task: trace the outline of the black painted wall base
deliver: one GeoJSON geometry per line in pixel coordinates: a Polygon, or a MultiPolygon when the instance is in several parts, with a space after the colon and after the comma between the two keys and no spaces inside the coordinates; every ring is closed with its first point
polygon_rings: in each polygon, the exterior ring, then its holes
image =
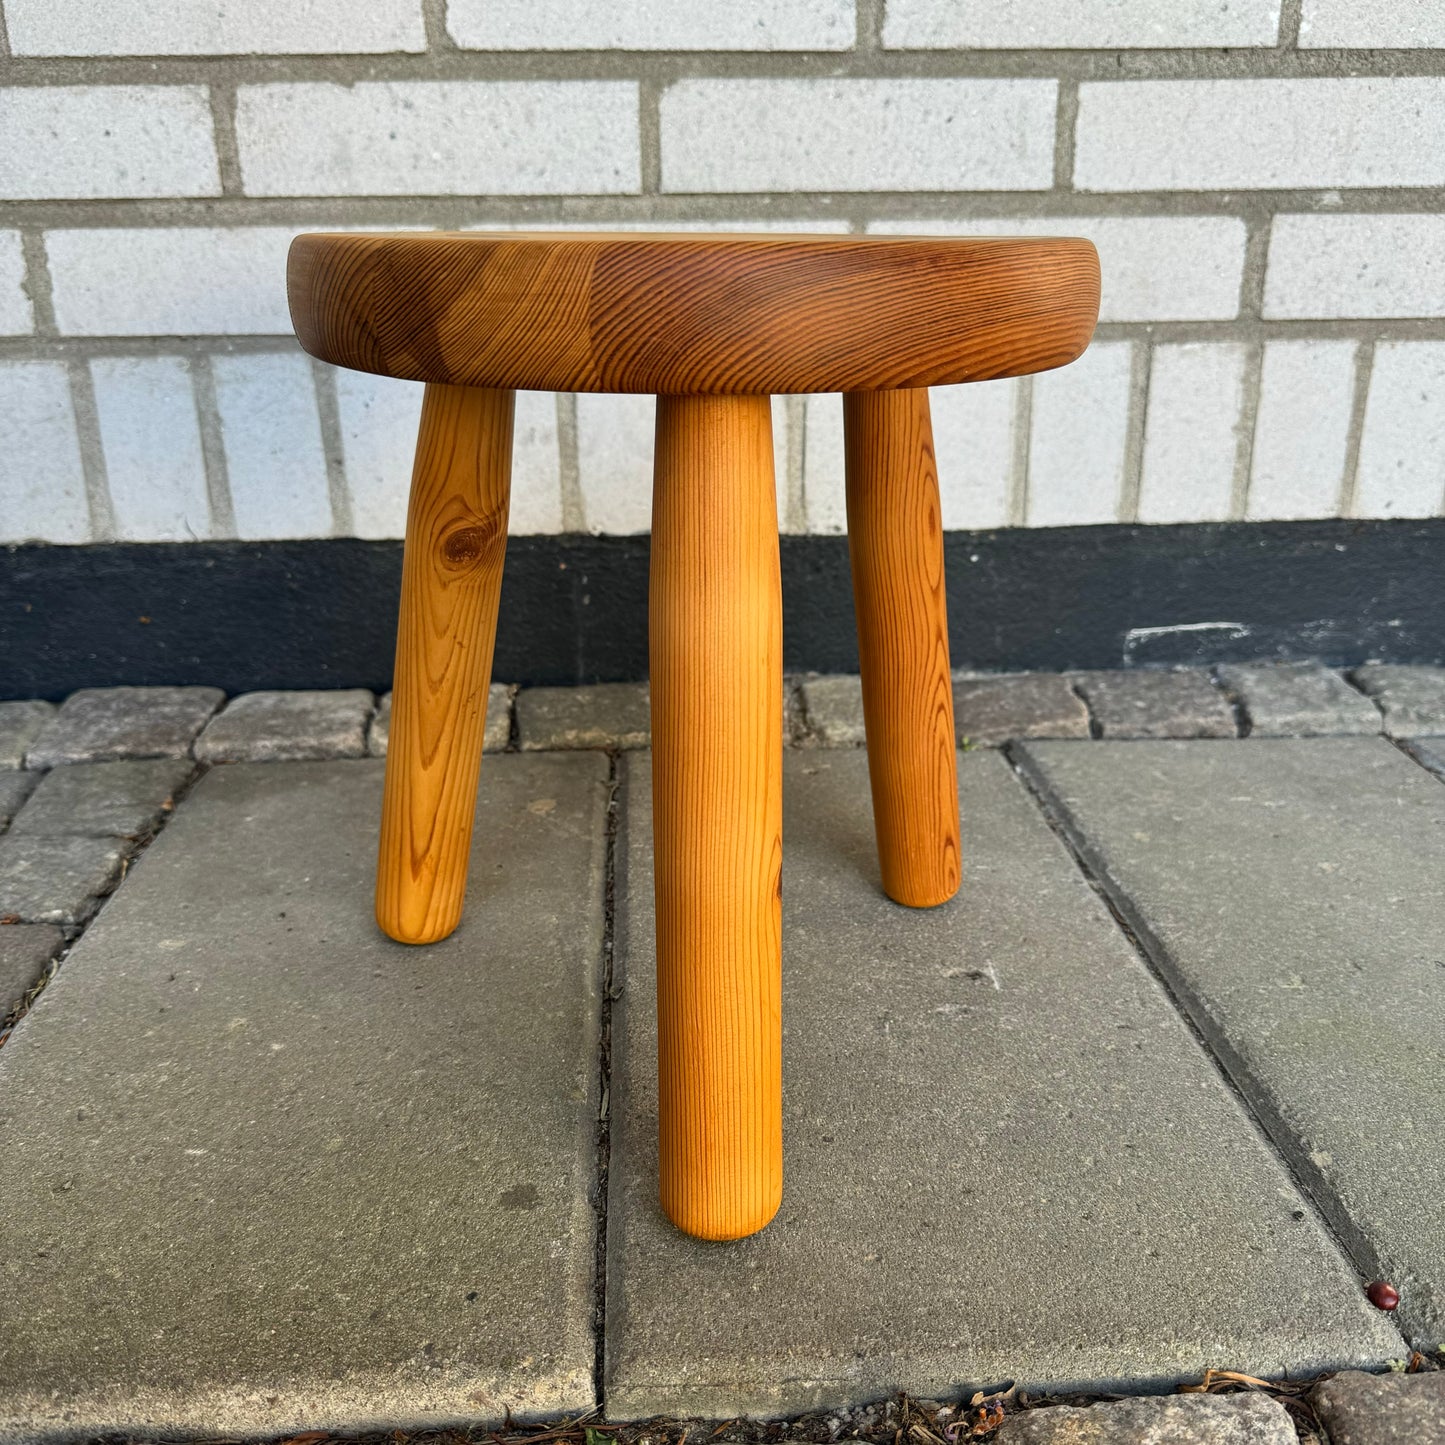
{"type": "MultiPolygon", "coordinates": [[[[986,670],[1100,668],[1246,659],[1317,657],[1336,665],[1375,660],[1445,664],[1445,519],[1001,530],[945,536],[953,666],[986,670]]],[[[63,696],[80,686],[201,682],[228,690],[390,685],[401,558],[400,543],[321,541],[18,547],[0,551],[0,698],[63,696]]],[[[510,539],[494,672],[499,679],[530,684],[633,680],[647,676],[647,537],[567,536],[510,539]]],[[[854,671],[857,667],[846,537],[783,537],[784,663],[789,671],[854,671]]]]}

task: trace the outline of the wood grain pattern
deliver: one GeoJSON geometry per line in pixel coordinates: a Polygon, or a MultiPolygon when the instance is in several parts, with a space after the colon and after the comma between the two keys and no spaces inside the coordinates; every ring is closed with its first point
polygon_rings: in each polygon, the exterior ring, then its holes
{"type": "Polygon", "coordinates": [[[940,502],[927,390],[921,389],[845,395],[844,409],[848,536],[858,633],[870,781],[884,891],[897,902],[916,907],[934,906],[954,896],[960,881],[960,828],[940,502]]]}
{"type": "Polygon", "coordinates": [[[1081,239],[596,234],[560,233],[308,234],[292,242],[287,288],[297,336],[311,355],[350,368],[424,381],[541,390],[711,394],[754,394],[911,388],[1023,374],[1064,365],[1082,352],[1092,333],[1098,310],[1099,269],[1093,244],[1081,239]]]}
{"type": "Polygon", "coordinates": [[[779,1207],[782,1184],[781,1059],[781,600],[769,402],[766,397],[662,397],[658,398],[651,562],[650,630],[658,1012],[661,1202],[670,1219],[690,1234],[709,1239],[736,1239],[763,1228],[779,1207]]]}
{"type": "Polygon", "coordinates": [[[420,945],[446,937],[461,920],[507,534],[514,398],[510,391],[432,385],[424,395],[408,514],[376,892],[376,917],[383,931],[399,941],[420,945]]]}

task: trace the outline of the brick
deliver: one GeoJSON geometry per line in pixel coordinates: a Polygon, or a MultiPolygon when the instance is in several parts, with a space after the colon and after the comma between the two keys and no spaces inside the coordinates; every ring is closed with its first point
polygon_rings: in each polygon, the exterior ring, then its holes
{"type": "Polygon", "coordinates": [[[28,542],[80,543],[91,539],[91,521],[68,376],[64,364],[45,361],[21,361],[0,364],[0,416],[5,417],[5,445],[0,450],[0,542],[28,542]]]}
{"type": "Polygon", "coordinates": [[[1438,515],[1442,509],[1442,475],[1440,458],[1445,455],[1445,342],[1383,342],[1376,345],[1358,460],[1353,515],[1360,517],[1422,517],[1438,515]]]}
{"type": "Polygon", "coordinates": [[[640,190],[637,86],[634,82],[505,81],[306,83],[244,86],[238,92],[236,123],[245,191],[251,195],[509,195],[630,194],[640,190]]]}
{"type": "Polygon", "coordinates": [[[1022,5],[960,5],[954,0],[889,0],[882,38],[887,48],[944,49],[1094,49],[1242,46],[1271,46],[1277,41],[1280,0],[1247,0],[1225,6],[1194,1],[1161,8],[1151,0],[1042,0],[1022,5]]]}
{"type": "Polygon", "coordinates": [[[930,399],[940,495],[941,520],[945,530],[980,530],[1008,525],[1013,468],[1015,427],[1018,405],[1019,381],[1009,379],[932,389],[930,399]]]}
{"type": "Polygon", "coordinates": [[[96,5],[87,0],[6,0],[6,18],[12,54],[20,56],[118,56],[372,53],[425,50],[426,40],[419,0],[372,0],[360,7],[343,0],[312,0],[300,5],[281,0],[250,0],[238,5],[192,3],[188,0],[150,0],[145,4],[96,5]]]}
{"type": "Polygon", "coordinates": [[[0,837],[0,916],[10,916],[22,923],[51,923],[73,928],[87,920],[98,899],[111,890],[120,878],[126,853],[124,845],[114,839],[78,837],[57,838],[16,836],[12,833],[0,837]]]}
{"type": "Polygon", "coordinates": [[[1026,522],[1027,526],[1078,525],[1116,521],[1123,487],[1133,347],[1128,343],[1095,343],[1079,360],[1064,368],[1038,375],[1032,379],[1031,436],[1029,441],[1026,522]]]}
{"type": "Polygon", "coordinates": [[[9,769],[0,773],[0,833],[4,832],[22,808],[38,782],[40,775],[26,770],[9,769]]]}
{"type": "Polygon", "coordinates": [[[700,192],[1043,190],[1052,186],[1056,81],[1025,79],[689,79],[676,82],[663,93],[660,111],[663,191],[700,192]],[[738,145],[737,125],[745,117],[750,143],[738,145]]]}
{"type": "Polygon", "coordinates": [[[804,406],[805,434],[803,461],[803,483],[807,532],[815,534],[839,534],[847,531],[846,512],[845,462],[842,397],[831,392],[806,395],[804,406]]]}
{"type": "Polygon", "coordinates": [[[855,44],[856,24],[852,0],[746,0],[724,6],[678,5],[668,0],[648,0],[623,6],[600,6],[585,0],[449,0],[446,25],[454,41],[464,49],[499,50],[745,51],[848,50],[855,44]]]}
{"type": "Polygon", "coordinates": [[[70,696],[28,750],[25,764],[32,769],[131,758],[173,758],[189,756],[193,740],[226,696],[219,689],[206,687],[120,687],[80,690],[70,696]]]}
{"type": "Polygon", "coordinates": [[[994,1438],[995,1445],[1150,1445],[1167,1441],[1169,1445],[1296,1445],[1298,1437],[1290,1416],[1281,1405],[1262,1394],[1214,1395],[1196,1394],[1126,1399],[1082,1407],[1056,1406],[1025,1410],[1008,1418],[994,1438]]]}
{"type": "Polygon", "coordinates": [[[1377,0],[1304,0],[1298,42],[1300,48],[1445,48],[1445,13],[1431,0],[1400,0],[1388,5],[1379,4],[1377,0]]]}
{"type": "Polygon", "coordinates": [[[1224,665],[1218,669],[1219,679],[1229,697],[1239,704],[1254,736],[1310,736],[1344,734],[1375,734],[1381,730],[1381,711],[1338,673],[1313,662],[1224,665]]]}
{"type": "Polygon", "coordinates": [[[1278,188],[1422,186],[1445,183],[1445,150],[1434,142],[1445,126],[1445,77],[1352,77],[1348,78],[1174,80],[1084,83],[1080,87],[1074,184],[1083,191],[1198,190],[1278,188]]]}
{"type": "MultiPolygon", "coordinates": [[[[503,752],[509,744],[511,726],[512,690],[507,684],[494,682],[489,687],[487,712],[483,738],[483,753],[503,752]]],[[[368,751],[371,756],[383,757],[387,755],[392,705],[392,693],[388,692],[379,702],[368,731],[368,751]]]]}
{"type": "Polygon", "coordinates": [[[960,745],[993,745],[1019,738],[1089,738],[1090,732],[1088,709],[1065,677],[1054,674],[1022,674],[956,679],[953,686],[956,733],[960,745]]]}
{"type": "Polygon", "coordinates": [[[413,460],[424,388],[417,383],[340,368],[335,373],[345,475],[351,504],[352,534],[365,539],[391,539],[404,537],[413,460]]]}
{"type": "Polygon", "coordinates": [[[555,534],[563,531],[560,467],[560,445],[557,426],[557,399],[555,393],[520,391],[516,394],[512,465],[512,485],[509,515],[509,533],[513,535],[555,534]]]}
{"type": "Polygon", "coordinates": [[[39,700],[0,701],[0,769],[17,769],[23,766],[26,751],[55,714],[56,709],[52,704],[39,700]]]}
{"type": "Polygon", "coordinates": [[[1445,667],[1370,664],[1357,668],[1351,674],[1352,680],[1376,701],[1384,715],[1384,730],[1393,737],[1445,736],[1445,667]]]}
{"type": "Polygon", "coordinates": [[[185,360],[174,356],[149,358],[97,358],[90,361],[116,536],[123,541],[196,541],[211,536],[211,516],[198,421],[189,368],[185,360]]]}
{"type": "Polygon", "coordinates": [[[0,926],[0,1021],[21,1006],[28,992],[38,981],[49,963],[60,951],[64,943],[64,935],[58,927],[48,924],[0,926]]]}
{"type": "Polygon", "coordinates": [[[1347,1370],[1317,1386],[1310,1399],[1332,1445],[1422,1445],[1429,1441],[1445,1440],[1445,1373],[1438,1371],[1380,1376],[1347,1370]]]}
{"type": "Polygon", "coordinates": [[[1238,315],[1246,232],[1241,219],[1221,216],[1185,216],[1101,217],[1073,216],[1065,217],[1006,217],[952,221],[874,222],[867,227],[871,234],[1078,236],[1091,240],[1099,251],[1101,271],[1100,321],[1107,322],[1166,320],[1229,320],[1238,315]]]}
{"type": "Polygon", "coordinates": [[[1072,680],[1088,704],[1093,721],[1103,738],[1235,738],[1237,730],[1229,704],[1203,670],[1153,671],[1088,671],[1074,675],[1072,680]]]}
{"type": "Polygon", "coordinates": [[[805,677],[799,686],[808,735],[824,746],[831,747],[855,746],[865,744],[866,738],[860,677],[853,675],[805,677]]]}
{"type": "Polygon", "coordinates": [[[1250,520],[1291,520],[1338,516],[1343,485],[1358,346],[1354,341],[1306,340],[1275,340],[1264,345],[1259,399],[1253,439],[1246,517],[1250,520]]]}
{"type": "Polygon", "coordinates": [[[144,836],[158,827],[173,808],[175,796],[196,770],[188,757],[74,764],[49,771],[10,829],[14,836],[91,836],[133,838],[144,836]]]}
{"type": "Polygon", "coordinates": [[[61,229],[48,232],[45,239],[58,330],[65,335],[123,336],[292,334],[285,292],[286,254],[297,227],[242,226],[233,228],[179,227],[61,229]],[[147,278],[144,287],[134,284],[138,275],[147,278]]]}
{"type": "Polygon", "coordinates": [[[626,751],[650,746],[650,695],[646,683],[622,683],[583,687],[555,687],[524,688],[516,694],[516,710],[519,741],[522,751],[618,748],[626,751]]]}
{"type": "Polygon", "coordinates": [[[1246,347],[1232,343],[1156,344],[1152,350],[1137,519],[1148,524],[1222,521],[1231,517],[1236,455],[1243,400],[1246,347]]]}
{"type": "Polygon", "coordinates": [[[21,234],[16,231],[0,231],[0,335],[29,335],[34,329],[33,309],[26,287],[26,272],[21,234]]]}
{"type": "Polygon", "coordinates": [[[206,763],[251,763],[363,757],[367,751],[367,728],[376,702],[372,693],[363,689],[315,691],[259,691],[238,696],[210,721],[194,745],[195,756],[206,763]]]}
{"type": "Polygon", "coordinates": [[[1445,216],[1434,214],[1357,214],[1323,215],[1290,214],[1275,216],[1271,230],[1263,311],[1265,318],[1425,318],[1445,315],[1445,216]]]}
{"type": "Polygon", "coordinates": [[[1445,737],[1433,738],[1427,737],[1412,740],[1408,745],[1410,751],[1425,767],[1445,780],[1445,737]]]}
{"type": "Polygon", "coordinates": [[[198,85],[11,86],[0,90],[0,130],[6,137],[0,152],[0,197],[11,199],[71,199],[201,197],[221,194],[207,91],[198,85]]]}
{"type": "Polygon", "coordinates": [[[247,539],[322,537],[333,533],[333,517],[310,360],[300,354],[222,355],[211,360],[237,537],[247,539]]]}

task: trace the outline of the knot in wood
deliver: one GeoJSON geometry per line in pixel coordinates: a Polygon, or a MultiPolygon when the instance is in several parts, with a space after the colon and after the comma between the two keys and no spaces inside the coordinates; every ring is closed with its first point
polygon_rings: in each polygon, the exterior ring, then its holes
{"type": "Polygon", "coordinates": [[[448,532],[442,542],[442,555],[447,565],[461,569],[485,565],[493,552],[500,536],[500,528],[494,520],[460,526],[448,532]]]}

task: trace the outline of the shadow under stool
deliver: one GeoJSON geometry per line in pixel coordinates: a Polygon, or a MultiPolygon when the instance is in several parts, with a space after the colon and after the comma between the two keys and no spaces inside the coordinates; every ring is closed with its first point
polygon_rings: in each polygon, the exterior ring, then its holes
{"type": "Polygon", "coordinates": [[[939,499],[927,387],[1035,373],[1069,363],[1087,346],[1098,314],[1099,270],[1094,246],[1081,239],[519,233],[304,234],[291,245],[287,282],[295,331],[308,353],[340,366],[426,383],[409,505],[376,897],[376,919],[391,938],[420,945],[448,936],[461,917],[507,531],[514,389],[656,394],[649,610],[657,934],[661,1205],[680,1228],[705,1239],[735,1239],[762,1229],[781,1203],[781,911],[782,621],[770,395],[843,392],[848,530],[877,842],[885,891],[902,905],[932,907],[953,896],[960,879],[956,762],[939,499]]]}

